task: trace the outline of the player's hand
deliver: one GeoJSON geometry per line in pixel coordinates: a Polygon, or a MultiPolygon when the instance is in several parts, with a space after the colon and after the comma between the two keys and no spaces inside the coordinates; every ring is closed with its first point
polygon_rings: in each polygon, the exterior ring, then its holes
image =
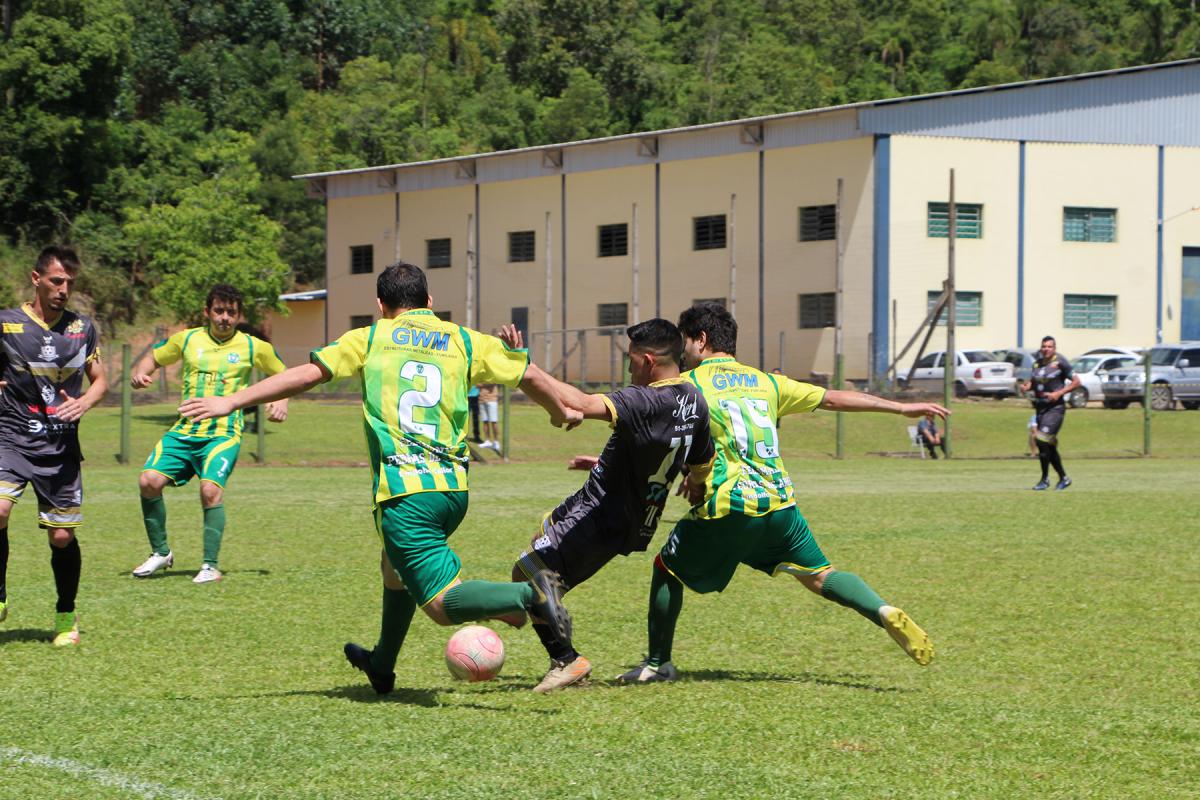
{"type": "Polygon", "coordinates": [[[235,409],[229,398],[212,396],[211,397],[195,398],[188,399],[181,404],[178,409],[181,416],[197,421],[224,417],[230,415],[235,409]]]}
{"type": "Polygon", "coordinates": [[[696,506],[703,502],[705,494],[705,487],[703,483],[693,483],[690,473],[681,483],[679,494],[685,496],[691,506],[696,506]]]}
{"type": "Polygon", "coordinates": [[[570,459],[568,463],[568,469],[579,470],[591,470],[598,462],[598,457],[585,455],[577,455],[570,459]]]}
{"type": "Polygon", "coordinates": [[[906,417],[913,418],[920,418],[927,414],[931,414],[943,420],[951,414],[950,410],[940,405],[933,403],[907,403],[902,405],[901,414],[906,417]]]}
{"type": "Polygon", "coordinates": [[[582,413],[575,409],[569,407],[565,407],[551,416],[550,423],[556,427],[562,427],[569,431],[580,425],[584,418],[582,413]]]}
{"type": "Polygon", "coordinates": [[[524,349],[523,335],[519,329],[513,324],[505,324],[499,329],[498,338],[511,350],[517,350],[524,349]]]}
{"type": "Polygon", "coordinates": [[[152,375],[145,373],[139,373],[132,375],[130,381],[132,388],[137,389],[147,388],[152,384],[153,380],[152,375]]]}
{"type": "Polygon", "coordinates": [[[266,404],[267,418],[269,422],[280,423],[286,421],[288,414],[288,404],[286,400],[281,401],[277,401],[266,404]]]}
{"type": "Polygon", "coordinates": [[[63,389],[59,391],[62,400],[57,407],[55,415],[60,421],[67,422],[74,422],[81,418],[90,406],[80,398],[72,398],[63,389]]]}

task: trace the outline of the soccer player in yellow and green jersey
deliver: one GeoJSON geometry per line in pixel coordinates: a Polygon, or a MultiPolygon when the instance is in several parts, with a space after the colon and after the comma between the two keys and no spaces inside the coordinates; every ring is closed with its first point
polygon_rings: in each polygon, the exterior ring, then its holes
{"type": "MultiPolygon", "coordinates": [[[[139,481],[144,523],[152,551],[148,558],[131,572],[136,577],[147,577],[174,563],[166,532],[166,509],[162,494],[167,485],[182,486],[198,475],[203,516],[203,563],[193,582],[206,583],[221,579],[218,561],[226,520],[222,494],[237,462],[244,422],[241,410],[228,415],[198,423],[181,417],[159,441],[145,463],[139,481]]],[[[286,369],[271,344],[236,328],[243,311],[243,297],[235,287],[219,283],[209,291],[204,311],[207,325],[184,330],[157,344],[130,378],[133,388],[149,387],[155,370],[181,361],[182,399],[231,394],[249,385],[254,368],[272,376],[286,369]]],[[[268,420],[281,423],[288,415],[285,401],[267,406],[268,420]]]]}
{"type": "Polygon", "coordinates": [[[468,391],[473,384],[493,383],[521,389],[550,413],[552,424],[579,424],[583,415],[562,403],[557,382],[529,361],[527,350],[509,350],[498,338],[440,320],[432,312],[425,274],[416,266],[401,262],[384,269],[377,281],[377,303],[383,318],[369,326],[353,330],[313,353],[311,363],[293,368],[231,395],[196,397],[183,402],[180,411],[195,422],[222,417],[253,404],[294,395],[334,378],[361,376],[363,391],[363,425],[372,467],[374,517],[383,546],[381,562],[384,583],[380,637],[373,651],[348,642],[343,649],[348,662],[365,673],[379,695],[394,689],[394,665],[418,605],[438,624],[453,625],[494,617],[515,625],[525,624],[527,611],[546,621],[556,635],[570,642],[570,617],[561,605],[562,583],[552,571],[538,572],[525,584],[460,580],[461,562],[447,542],[466,514],[468,497],[466,430],[469,418],[468,391]]]}
{"type": "Polygon", "coordinates": [[[877,411],[917,418],[929,413],[944,417],[949,411],[938,405],[923,403],[902,404],[858,392],[827,390],[749,367],[736,361],[737,322],[718,304],[699,304],[683,312],[679,323],[687,359],[695,367],[686,375],[702,393],[710,411],[710,429],[716,448],[715,464],[702,483],[684,483],[694,508],[678,522],[655,561],[650,598],[648,656],[644,664],[619,677],[624,683],[672,680],[678,675],[670,660],[675,625],[682,606],[684,585],[701,594],[725,589],[740,563],[770,574],[789,573],[815,593],[853,609],[884,629],[919,664],[928,665],[934,653],[929,637],[901,610],[886,603],[856,574],[833,569],[796,506],[792,482],[780,453],[778,421],[781,416],[821,409],[840,411],[877,411]]]}

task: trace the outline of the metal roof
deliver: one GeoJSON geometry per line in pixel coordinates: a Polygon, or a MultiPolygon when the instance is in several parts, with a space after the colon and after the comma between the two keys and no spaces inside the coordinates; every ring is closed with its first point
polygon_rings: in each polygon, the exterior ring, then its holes
{"type": "Polygon", "coordinates": [[[300,301],[323,300],[327,297],[327,289],[320,289],[318,290],[313,290],[297,292],[279,295],[278,299],[282,301],[300,301]]]}
{"type": "MultiPolygon", "coordinates": [[[[848,104],[683,127],[421,161],[297,175],[293,177],[306,180],[433,167],[475,171],[474,162],[502,158],[541,161],[569,149],[620,142],[654,141],[660,138],[733,128],[745,130],[779,121],[797,120],[848,111],[857,114],[856,135],[891,133],[1012,139],[1200,146],[1200,58],[1089,73],[848,104]],[[1101,110],[1119,108],[1119,120],[1101,110]]],[[[845,124],[839,124],[837,138],[846,138],[845,124]]],[[[746,140],[747,149],[755,149],[760,143],[746,140]]],[[[658,157],[657,141],[653,153],[642,154],[658,157]]]]}

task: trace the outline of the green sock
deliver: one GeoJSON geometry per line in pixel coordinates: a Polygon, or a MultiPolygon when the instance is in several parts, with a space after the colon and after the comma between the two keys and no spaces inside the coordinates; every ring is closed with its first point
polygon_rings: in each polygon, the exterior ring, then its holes
{"type": "Polygon", "coordinates": [[[671,660],[671,652],[676,623],[682,609],[684,590],[683,584],[666,570],[656,565],[653,570],[648,619],[649,650],[648,657],[648,666],[657,667],[671,660]]]}
{"type": "Polygon", "coordinates": [[[483,619],[508,612],[526,609],[535,596],[532,586],[527,583],[503,583],[474,580],[462,583],[448,590],[443,597],[443,607],[448,618],[456,624],[483,619]]]}
{"type": "Polygon", "coordinates": [[[397,658],[410,626],[416,607],[416,602],[405,589],[393,590],[385,586],[383,592],[381,624],[379,639],[371,654],[371,665],[377,672],[388,673],[393,672],[397,658]]]}
{"type": "Polygon", "coordinates": [[[166,508],[162,495],[150,498],[142,497],[141,504],[146,532],[154,553],[164,556],[171,552],[167,543],[166,522],[166,508]]]}
{"type": "Polygon", "coordinates": [[[846,607],[853,609],[878,626],[882,627],[878,612],[885,603],[880,596],[857,575],[849,572],[833,571],[825,578],[822,588],[822,596],[846,607]]]}
{"type": "Polygon", "coordinates": [[[204,562],[214,567],[218,567],[218,558],[226,522],[225,510],[223,504],[203,509],[204,529],[203,534],[204,556],[204,562]]]}

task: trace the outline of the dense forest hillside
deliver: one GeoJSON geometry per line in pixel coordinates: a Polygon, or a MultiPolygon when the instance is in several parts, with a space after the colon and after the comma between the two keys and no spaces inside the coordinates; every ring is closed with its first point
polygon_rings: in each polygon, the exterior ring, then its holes
{"type": "MultiPolygon", "coordinates": [[[[187,312],[197,307],[197,292],[219,277],[239,283],[263,307],[291,286],[320,284],[324,266],[322,209],[290,175],[524,146],[888,97],[1157,62],[1200,55],[1200,18],[1193,0],[724,0],[188,0],[4,0],[4,39],[0,47],[0,261],[10,278],[28,271],[30,252],[50,240],[75,242],[87,259],[85,290],[105,327],[136,322],[138,313],[187,312]]],[[[12,286],[0,286],[0,301],[11,300],[12,286]]]]}

